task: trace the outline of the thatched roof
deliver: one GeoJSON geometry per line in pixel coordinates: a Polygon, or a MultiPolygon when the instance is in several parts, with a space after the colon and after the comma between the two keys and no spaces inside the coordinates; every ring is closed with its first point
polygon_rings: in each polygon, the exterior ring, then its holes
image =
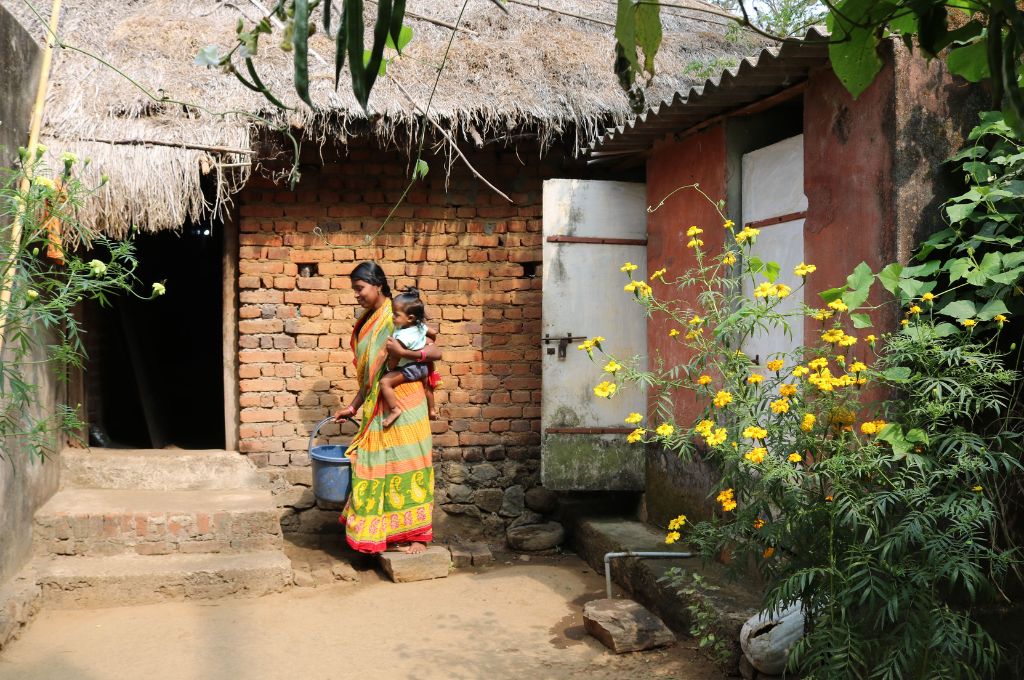
{"type": "MultiPolygon", "coordinates": [[[[113,235],[125,234],[132,223],[144,231],[179,229],[184,222],[221,207],[246,180],[256,158],[257,123],[248,113],[284,123],[276,109],[226,73],[194,64],[195,55],[207,45],[232,46],[238,17],[255,20],[264,14],[259,0],[65,0],[60,33],[66,43],[96,54],[152,92],[202,108],[153,101],[123,75],[80,52],[64,49],[56,55],[45,119],[45,140],[54,152],[69,151],[92,158],[94,177],[106,172],[111,182],[82,215],[84,221],[113,235]],[[114,144],[94,140],[159,140],[173,146],[114,144]],[[210,149],[180,148],[181,142],[210,149]]],[[[577,150],[609,125],[624,121],[631,112],[611,68],[616,0],[539,0],[541,6],[588,17],[585,21],[514,1],[507,16],[486,0],[469,0],[429,114],[469,144],[527,129],[545,143],[565,136],[577,150]]],[[[417,107],[426,105],[451,30],[425,20],[407,19],[416,34],[403,57],[393,62],[373,90],[368,118],[351,95],[344,73],[340,91],[333,88],[333,68],[310,57],[311,94],[318,111],[299,104],[291,85],[291,56],[277,48],[279,32],[262,43],[258,62],[264,82],[296,109],[286,121],[319,142],[367,133],[395,142],[397,131],[412,132],[423,122],[417,107]]],[[[668,9],[662,11],[665,35],[648,92],[649,101],[667,100],[702,78],[687,71],[722,56],[754,51],[758,47],[727,40],[728,21],[700,11],[668,9]]],[[[461,2],[410,0],[408,11],[451,24],[456,21],[461,2]]],[[[1,0],[35,36],[44,37],[44,25],[17,0],[1,0]]],[[[313,35],[310,47],[329,61],[334,53],[328,36],[313,35]]],[[[693,7],[710,7],[696,0],[688,0],[693,7]]],[[[376,7],[367,2],[368,20],[376,7]]]]}

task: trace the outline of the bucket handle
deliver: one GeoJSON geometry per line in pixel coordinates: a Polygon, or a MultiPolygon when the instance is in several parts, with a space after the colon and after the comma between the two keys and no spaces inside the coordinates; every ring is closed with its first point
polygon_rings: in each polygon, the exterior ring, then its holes
{"type": "MultiPolygon", "coordinates": [[[[307,452],[312,455],[313,442],[315,438],[322,426],[330,422],[336,422],[334,416],[329,416],[319,422],[315,427],[311,433],[308,441],[307,452]]],[[[352,417],[347,417],[343,419],[352,421],[352,417]]]]}

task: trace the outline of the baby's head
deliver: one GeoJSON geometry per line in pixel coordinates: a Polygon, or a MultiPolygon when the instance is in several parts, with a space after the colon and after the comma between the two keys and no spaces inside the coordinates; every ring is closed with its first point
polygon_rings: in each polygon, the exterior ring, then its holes
{"type": "Polygon", "coordinates": [[[410,286],[394,297],[393,304],[394,324],[402,329],[425,321],[425,309],[418,290],[410,286]]]}

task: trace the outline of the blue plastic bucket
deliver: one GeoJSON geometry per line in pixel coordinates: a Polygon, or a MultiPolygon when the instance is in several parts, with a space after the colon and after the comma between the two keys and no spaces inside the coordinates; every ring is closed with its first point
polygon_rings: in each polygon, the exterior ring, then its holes
{"type": "Polygon", "coordinates": [[[346,500],[351,486],[351,461],[346,455],[347,447],[336,445],[324,445],[313,447],[313,440],[323,425],[334,420],[331,416],[318,423],[309,438],[308,452],[311,460],[313,489],[315,495],[318,499],[329,502],[341,503],[346,500]]]}

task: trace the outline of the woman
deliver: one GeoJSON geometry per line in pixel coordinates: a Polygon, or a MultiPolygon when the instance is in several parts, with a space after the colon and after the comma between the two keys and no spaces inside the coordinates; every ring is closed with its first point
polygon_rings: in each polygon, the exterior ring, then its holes
{"type": "Polygon", "coordinates": [[[422,382],[409,382],[394,388],[403,412],[387,430],[382,427],[386,407],[380,395],[380,378],[385,373],[388,354],[419,361],[441,360],[441,351],[433,343],[420,351],[407,350],[391,337],[394,329],[390,287],[380,266],[373,262],[363,262],[349,275],[357,301],[365,310],[354,329],[351,341],[360,389],[350,405],[339,410],[334,417],[338,419],[354,416],[362,406],[361,424],[347,451],[352,463],[352,491],[341,517],[349,545],[362,552],[380,553],[393,544],[397,550],[421,554],[432,537],[432,519],[434,476],[432,462],[432,439],[426,399],[422,382]]]}

